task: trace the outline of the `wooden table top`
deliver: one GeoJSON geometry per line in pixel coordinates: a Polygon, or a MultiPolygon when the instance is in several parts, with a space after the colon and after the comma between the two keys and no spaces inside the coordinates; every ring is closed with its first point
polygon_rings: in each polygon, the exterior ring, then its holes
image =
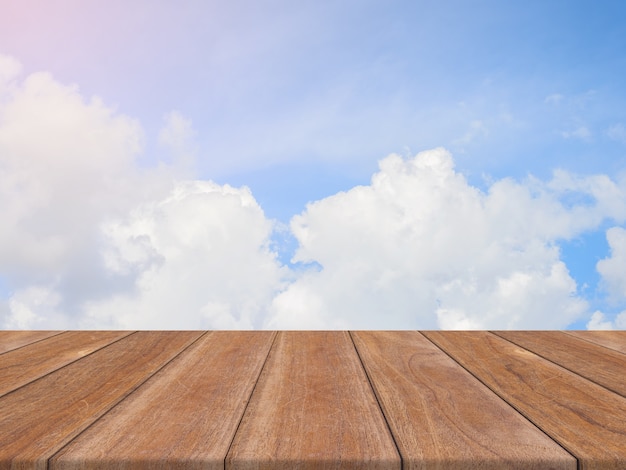
{"type": "Polygon", "coordinates": [[[450,331],[138,331],[0,331],[0,469],[223,469],[489,469],[626,469],[626,331],[581,332],[549,331],[454,332],[450,331]]]}

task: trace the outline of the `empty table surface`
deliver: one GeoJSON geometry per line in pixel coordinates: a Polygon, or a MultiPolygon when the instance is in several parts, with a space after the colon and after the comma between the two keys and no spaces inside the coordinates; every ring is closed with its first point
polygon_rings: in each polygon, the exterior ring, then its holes
{"type": "Polygon", "coordinates": [[[319,469],[626,469],[626,331],[279,331],[0,331],[0,469],[138,469],[142,468],[319,469]]]}

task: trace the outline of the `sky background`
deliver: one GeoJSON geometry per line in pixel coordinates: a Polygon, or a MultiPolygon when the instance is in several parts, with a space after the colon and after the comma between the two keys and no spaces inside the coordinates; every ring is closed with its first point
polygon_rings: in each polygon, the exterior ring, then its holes
{"type": "Polygon", "coordinates": [[[626,328],[626,3],[619,1],[317,1],[0,0],[0,329],[124,328],[279,329],[507,329],[626,328]]]}

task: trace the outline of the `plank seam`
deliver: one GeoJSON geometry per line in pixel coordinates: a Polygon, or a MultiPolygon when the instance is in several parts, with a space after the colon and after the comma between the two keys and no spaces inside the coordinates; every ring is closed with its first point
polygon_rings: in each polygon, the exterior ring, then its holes
{"type": "Polygon", "coordinates": [[[369,384],[371,390],[375,398],[382,416],[384,420],[399,457],[400,458],[401,470],[405,469],[405,462],[395,437],[391,429],[388,418],[385,414],[379,395],[368,373],[362,358],[357,347],[353,336],[352,331],[347,331],[357,355],[360,364],[364,372],[369,384]]]}
{"type": "Polygon", "coordinates": [[[563,370],[575,375],[584,380],[588,382],[596,385],[612,393],[617,395],[622,398],[626,398],[625,396],[618,392],[583,375],[575,371],[570,369],[564,365],[559,363],[552,360],[538,352],[532,350],[515,341],[502,336],[493,330],[488,332],[500,338],[525,350],[539,357],[563,370]]]}
{"type": "Polygon", "coordinates": [[[274,331],[274,335],[266,356],[262,366],[260,367],[259,372],[253,386],[247,399],[246,404],[241,415],[234,432],[233,433],[231,440],[224,456],[223,464],[223,468],[226,469],[226,461],[233,445],[234,441],[251,401],[251,399],[257,386],[261,376],[264,371],[270,355],[272,352],[275,343],[279,333],[280,332],[274,331]]]}
{"type": "Polygon", "coordinates": [[[571,337],[584,341],[598,347],[604,348],[609,350],[620,354],[626,356],[626,353],[622,351],[606,345],[597,342],[592,339],[588,339],[581,336],[574,335],[569,332],[565,330],[561,330],[561,332],[566,334],[570,336],[571,337]]]}
{"type": "MultiPolygon", "coordinates": [[[[466,367],[442,347],[437,344],[421,331],[419,333],[436,347],[449,357],[462,368],[475,378],[505,403],[512,408],[536,428],[576,460],[577,470],[582,470],[582,464],[580,459],[562,443],[546,431],[528,416],[514,405],[507,400],[503,395],[483,381],[483,380],[466,367]]],[[[495,333],[488,331],[490,335],[495,333]]],[[[499,338],[506,340],[495,334],[499,338]]]]}
{"type": "Polygon", "coordinates": [[[43,379],[48,376],[67,367],[76,362],[88,357],[93,354],[122,340],[136,333],[136,331],[131,331],[129,334],[112,341],[111,342],[100,347],[83,356],[77,358],[55,369],[53,369],[38,377],[33,380],[22,385],[1,395],[0,394],[0,398],[5,397],[31,384],[43,379]]]}
{"type": "MultiPolygon", "coordinates": [[[[101,419],[108,414],[123,401],[138,390],[140,388],[149,380],[160,372],[165,367],[173,361],[194,344],[206,335],[209,332],[205,331],[177,353],[170,359],[134,387],[128,390],[126,394],[123,395],[99,416],[97,417],[83,429],[79,432],[46,458],[46,469],[50,470],[50,461],[59,453],[93,426],[101,419]]],[[[139,331],[134,331],[134,332],[115,341],[109,344],[113,344],[138,332],[139,331]]]]}
{"type": "Polygon", "coordinates": [[[15,348],[0,352],[0,357],[4,354],[18,350],[32,345],[41,342],[68,332],[70,330],[62,330],[57,332],[57,333],[47,337],[39,339],[15,348]]]}

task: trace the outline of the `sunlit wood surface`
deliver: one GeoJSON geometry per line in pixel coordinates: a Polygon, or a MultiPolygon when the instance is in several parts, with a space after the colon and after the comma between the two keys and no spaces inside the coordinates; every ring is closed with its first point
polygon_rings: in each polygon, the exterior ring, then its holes
{"type": "Polygon", "coordinates": [[[0,469],[391,469],[609,469],[626,470],[626,332],[506,331],[487,332],[393,331],[175,331],[0,331],[0,469]]]}

